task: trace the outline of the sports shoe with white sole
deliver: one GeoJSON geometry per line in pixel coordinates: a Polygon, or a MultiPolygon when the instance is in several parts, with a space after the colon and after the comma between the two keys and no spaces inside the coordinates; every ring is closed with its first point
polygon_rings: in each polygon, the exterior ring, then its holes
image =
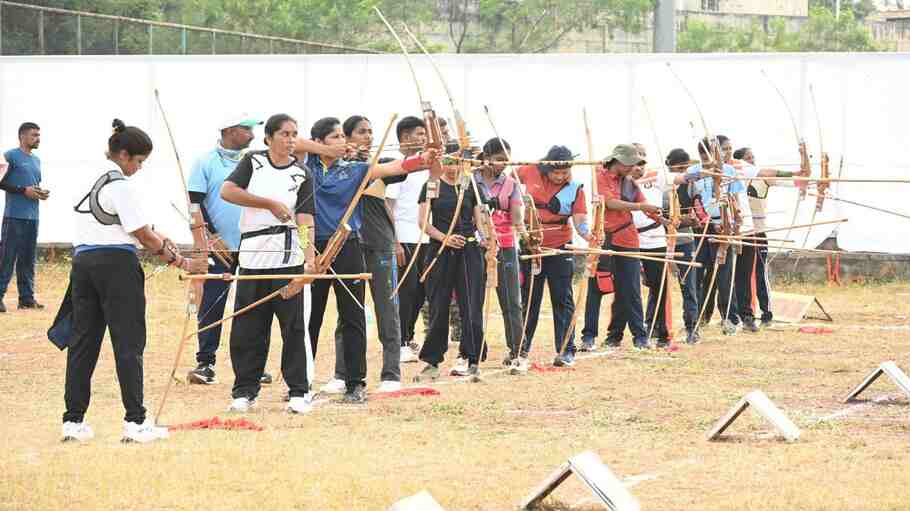
{"type": "Polygon", "coordinates": [[[402,387],[400,382],[396,381],[386,380],[387,381],[382,381],[378,388],[377,392],[395,392],[400,391],[402,387]]]}
{"type": "Polygon", "coordinates": [[[217,383],[216,375],[214,370],[214,366],[210,364],[199,364],[196,368],[188,373],[187,380],[189,384],[204,384],[209,385],[217,383]]]}
{"type": "Polygon", "coordinates": [[[402,346],[400,349],[400,363],[409,363],[418,361],[418,356],[410,346],[402,346]]]}
{"type": "Polygon", "coordinates": [[[122,442],[127,443],[135,442],[138,443],[148,443],[157,440],[165,439],[169,437],[169,433],[167,428],[154,425],[151,420],[147,418],[141,425],[133,422],[124,421],[124,428],[122,442]]]}
{"type": "Polygon", "coordinates": [[[510,368],[510,374],[515,375],[526,374],[529,370],[530,365],[527,357],[519,357],[514,359],[512,364],[510,368]]]}
{"type": "Polygon", "coordinates": [[[93,438],[94,436],[93,430],[84,422],[64,422],[62,428],[62,436],[61,441],[64,442],[74,441],[79,442],[84,442],[93,438]]]}
{"type": "Polygon", "coordinates": [[[341,394],[346,392],[346,384],[344,380],[333,378],[326,383],[321,389],[320,392],[327,394],[341,394]]]}
{"type": "Polygon", "coordinates": [[[433,365],[428,363],[424,368],[418,375],[414,376],[413,380],[415,383],[426,382],[431,382],[437,380],[439,376],[440,372],[438,366],[433,365]]]}
{"type": "Polygon", "coordinates": [[[456,361],[455,365],[451,368],[450,373],[451,376],[458,376],[460,377],[468,375],[468,362],[466,359],[459,357],[456,361]]]}
{"type": "Polygon", "coordinates": [[[251,399],[247,397],[240,397],[234,399],[228,409],[229,412],[245,413],[249,411],[255,404],[255,399],[251,399]]]}
{"type": "Polygon", "coordinates": [[[306,396],[300,397],[291,397],[288,402],[286,409],[289,413],[300,414],[310,413],[313,409],[312,402],[312,396],[308,393],[306,396]]]}

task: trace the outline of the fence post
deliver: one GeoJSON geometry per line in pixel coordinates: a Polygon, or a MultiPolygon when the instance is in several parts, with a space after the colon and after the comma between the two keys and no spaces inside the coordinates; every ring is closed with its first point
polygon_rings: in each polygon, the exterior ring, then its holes
{"type": "Polygon", "coordinates": [[[271,39],[269,41],[269,50],[270,54],[274,54],[274,41],[275,40],[271,39]]]}
{"type": "Polygon", "coordinates": [[[182,54],[186,55],[187,51],[187,31],[185,27],[181,29],[181,44],[182,54]]]}
{"type": "Polygon", "coordinates": [[[2,19],[3,4],[0,4],[0,55],[1,57],[3,53],[2,50],[2,40],[3,36],[2,23],[2,19]]]}
{"type": "Polygon", "coordinates": [[[148,25],[148,33],[149,45],[148,54],[151,55],[153,54],[153,25],[148,25]]]}
{"type": "Polygon", "coordinates": [[[76,27],[77,49],[77,55],[82,55],[82,19],[81,15],[76,15],[76,27]]]}
{"type": "Polygon", "coordinates": [[[46,53],[45,48],[44,25],[44,11],[39,11],[38,24],[38,28],[39,46],[40,52],[43,56],[46,53]]]}
{"type": "Polygon", "coordinates": [[[114,54],[119,56],[119,24],[120,26],[119,20],[115,20],[114,25],[113,31],[114,45],[114,54]]]}
{"type": "Polygon", "coordinates": [[[212,46],[212,55],[216,55],[217,53],[216,34],[217,33],[213,31],[211,32],[212,46]]]}
{"type": "Polygon", "coordinates": [[[241,46],[240,51],[242,54],[245,50],[245,47],[246,37],[242,35],[241,36],[241,46]]]}

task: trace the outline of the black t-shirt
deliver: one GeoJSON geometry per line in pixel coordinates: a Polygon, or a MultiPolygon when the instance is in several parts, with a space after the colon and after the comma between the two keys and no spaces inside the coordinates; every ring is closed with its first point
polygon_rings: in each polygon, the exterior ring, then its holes
{"type": "MultiPolygon", "coordinates": [[[[458,199],[458,188],[447,183],[440,178],[439,183],[439,196],[431,202],[432,225],[438,230],[444,233],[448,232],[458,199]]],[[[464,189],[464,195],[456,224],[452,233],[468,237],[473,236],[477,230],[474,220],[474,208],[477,203],[472,187],[468,184],[464,189]]],[[[419,197],[418,204],[426,202],[427,185],[424,184],[419,197]]],[[[485,200],[482,191],[478,190],[481,194],[481,200],[485,200]]]]}
{"type": "MultiPolygon", "coordinates": [[[[386,207],[385,200],[367,195],[361,197],[363,212],[363,221],[360,233],[363,245],[376,250],[392,250],[396,241],[396,236],[393,222],[386,207]]],[[[392,176],[381,178],[385,185],[402,182],[406,179],[407,175],[392,176]]],[[[386,163],[393,160],[393,158],[379,158],[379,164],[386,163]]]]}
{"type": "Polygon", "coordinates": [[[267,150],[262,151],[253,151],[246,154],[237,165],[234,171],[225,179],[256,195],[284,202],[283,198],[275,196],[268,196],[266,190],[290,190],[296,186],[296,198],[294,213],[299,213],[315,215],[315,199],[313,185],[314,181],[309,168],[302,162],[291,156],[292,162],[286,166],[278,166],[272,163],[267,150]],[[251,189],[250,184],[253,179],[254,171],[261,171],[257,175],[257,180],[262,179],[263,182],[251,189]]]}

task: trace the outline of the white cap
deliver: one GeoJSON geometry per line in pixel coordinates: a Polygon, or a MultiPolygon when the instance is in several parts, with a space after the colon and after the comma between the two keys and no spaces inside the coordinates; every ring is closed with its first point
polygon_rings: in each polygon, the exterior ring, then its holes
{"type": "Polygon", "coordinates": [[[225,118],[222,122],[218,124],[218,131],[232,127],[241,126],[251,128],[257,125],[263,124],[263,121],[257,120],[252,117],[248,114],[244,112],[225,118]]]}

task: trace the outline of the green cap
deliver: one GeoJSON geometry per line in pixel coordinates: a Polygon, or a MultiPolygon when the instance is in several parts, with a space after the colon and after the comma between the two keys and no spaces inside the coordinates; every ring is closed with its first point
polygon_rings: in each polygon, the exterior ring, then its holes
{"type": "Polygon", "coordinates": [[[627,144],[621,144],[616,146],[611,154],[604,160],[604,164],[608,164],[614,160],[618,160],[621,163],[628,166],[642,165],[646,163],[646,160],[642,158],[639,152],[633,145],[627,144]]]}
{"type": "Polygon", "coordinates": [[[255,119],[245,113],[239,113],[241,114],[236,114],[223,120],[218,127],[221,130],[237,126],[251,128],[264,123],[262,121],[255,119]]]}

